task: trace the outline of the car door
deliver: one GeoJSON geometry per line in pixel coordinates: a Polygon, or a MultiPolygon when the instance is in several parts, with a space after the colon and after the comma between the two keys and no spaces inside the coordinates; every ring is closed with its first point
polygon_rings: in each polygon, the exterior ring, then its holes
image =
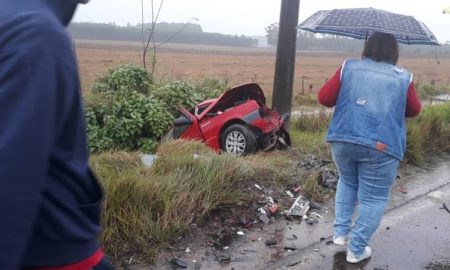
{"type": "Polygon", "coordinates": [[[199,127],[198,119],[186,109],[182,108],[180,111],[180,117],[174,121],[174,138],[189,139],[204,141],[203,135],[199,127]]]}

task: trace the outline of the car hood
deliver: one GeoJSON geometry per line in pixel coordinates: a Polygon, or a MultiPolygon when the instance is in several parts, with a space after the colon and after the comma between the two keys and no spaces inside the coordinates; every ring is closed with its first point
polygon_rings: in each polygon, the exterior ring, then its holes
{"type": "Polygon", "coordinates": [[[266,100],[263,91],[259,85],[255,83],[248,83],[233,88],[227,91],[215,100],[200,116],[200,118],[207,114],[209,112],[217,110],[221,110],[223,111],[229,108],[236,106],[239,102],[249,100],[254,100],[262,106],[266,106],[266,100]]]}

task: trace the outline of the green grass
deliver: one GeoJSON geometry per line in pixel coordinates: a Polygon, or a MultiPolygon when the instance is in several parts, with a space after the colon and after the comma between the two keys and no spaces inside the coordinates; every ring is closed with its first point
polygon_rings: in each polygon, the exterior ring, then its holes
{"type": "Polygon", "coordinates": [[[405,161],[419,166],[424,165],[424,162],[428,156],[437,155],[444,153],[450,153],[450,103],[446,103],[444,104],[425,107],[418,117],[408,120],[407,141],[407,147],[405,155],[405,161]]]}
{"type": "Polygon", "coordinates": [[[90,164],[105,188],[105,199],[103,217],[103,231],[100,239],[108,254],[112,256],[116,263],[132,256],[145,261],[152,261],[155,255],[181,232],[186,231],[191,223],[202,221],[211,211],[232,206],[248,196],[247,190],[254,183],[276,181],[281,183],[290,179],[292,165],[286,154],[281,152],[263,153],[249,157],[236,157],[226,154],[218,155],[199,142],[172,141],[161,145],[157,153],[157,158],[152,168],[144,168],[137,153],[118,152],[106,153],[92,156],[90,164]]]}

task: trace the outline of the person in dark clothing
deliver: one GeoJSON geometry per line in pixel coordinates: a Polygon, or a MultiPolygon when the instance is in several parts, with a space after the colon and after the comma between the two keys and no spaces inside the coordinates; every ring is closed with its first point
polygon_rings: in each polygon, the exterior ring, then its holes
{"type": "Polygon", "coordinates": [[[96,265],[105,265],[105,257],[97,239],[100,232],[100,222],[102,190],[88,166],[88,157],[83,108],[81,99],[79,78],[71,41],[65,29],[71,19],[78,4],[88,0],[2,0],[0,11],[0,209],[1,216],[0,227],[0,270],[29,269],[66,269],[81,270],[96,269],[96,265]]]}

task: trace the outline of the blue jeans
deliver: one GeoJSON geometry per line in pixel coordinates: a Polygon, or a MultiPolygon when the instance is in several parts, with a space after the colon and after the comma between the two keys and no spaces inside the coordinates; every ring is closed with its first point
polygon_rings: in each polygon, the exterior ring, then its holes
{"type": "Polygon", "coordinates": [[[368,244],[371,237],[379,225],[389,198],[390,189],[395,179],[399,163],[399,160],[383,152],[378,151],[372,148],[352,143],[336,142],[332,142],[332,155],[339,173],[339,178],[335,201],[335,212],[334,233],[335,237],[340,236],[349,236],[350,240],[348,248],[357,256],[363,255],[364,249],[368,244]],[[356,218],[354,227],[351,231],[351,219],[357,203],[359,204],[359,213],[356,218]]]}

